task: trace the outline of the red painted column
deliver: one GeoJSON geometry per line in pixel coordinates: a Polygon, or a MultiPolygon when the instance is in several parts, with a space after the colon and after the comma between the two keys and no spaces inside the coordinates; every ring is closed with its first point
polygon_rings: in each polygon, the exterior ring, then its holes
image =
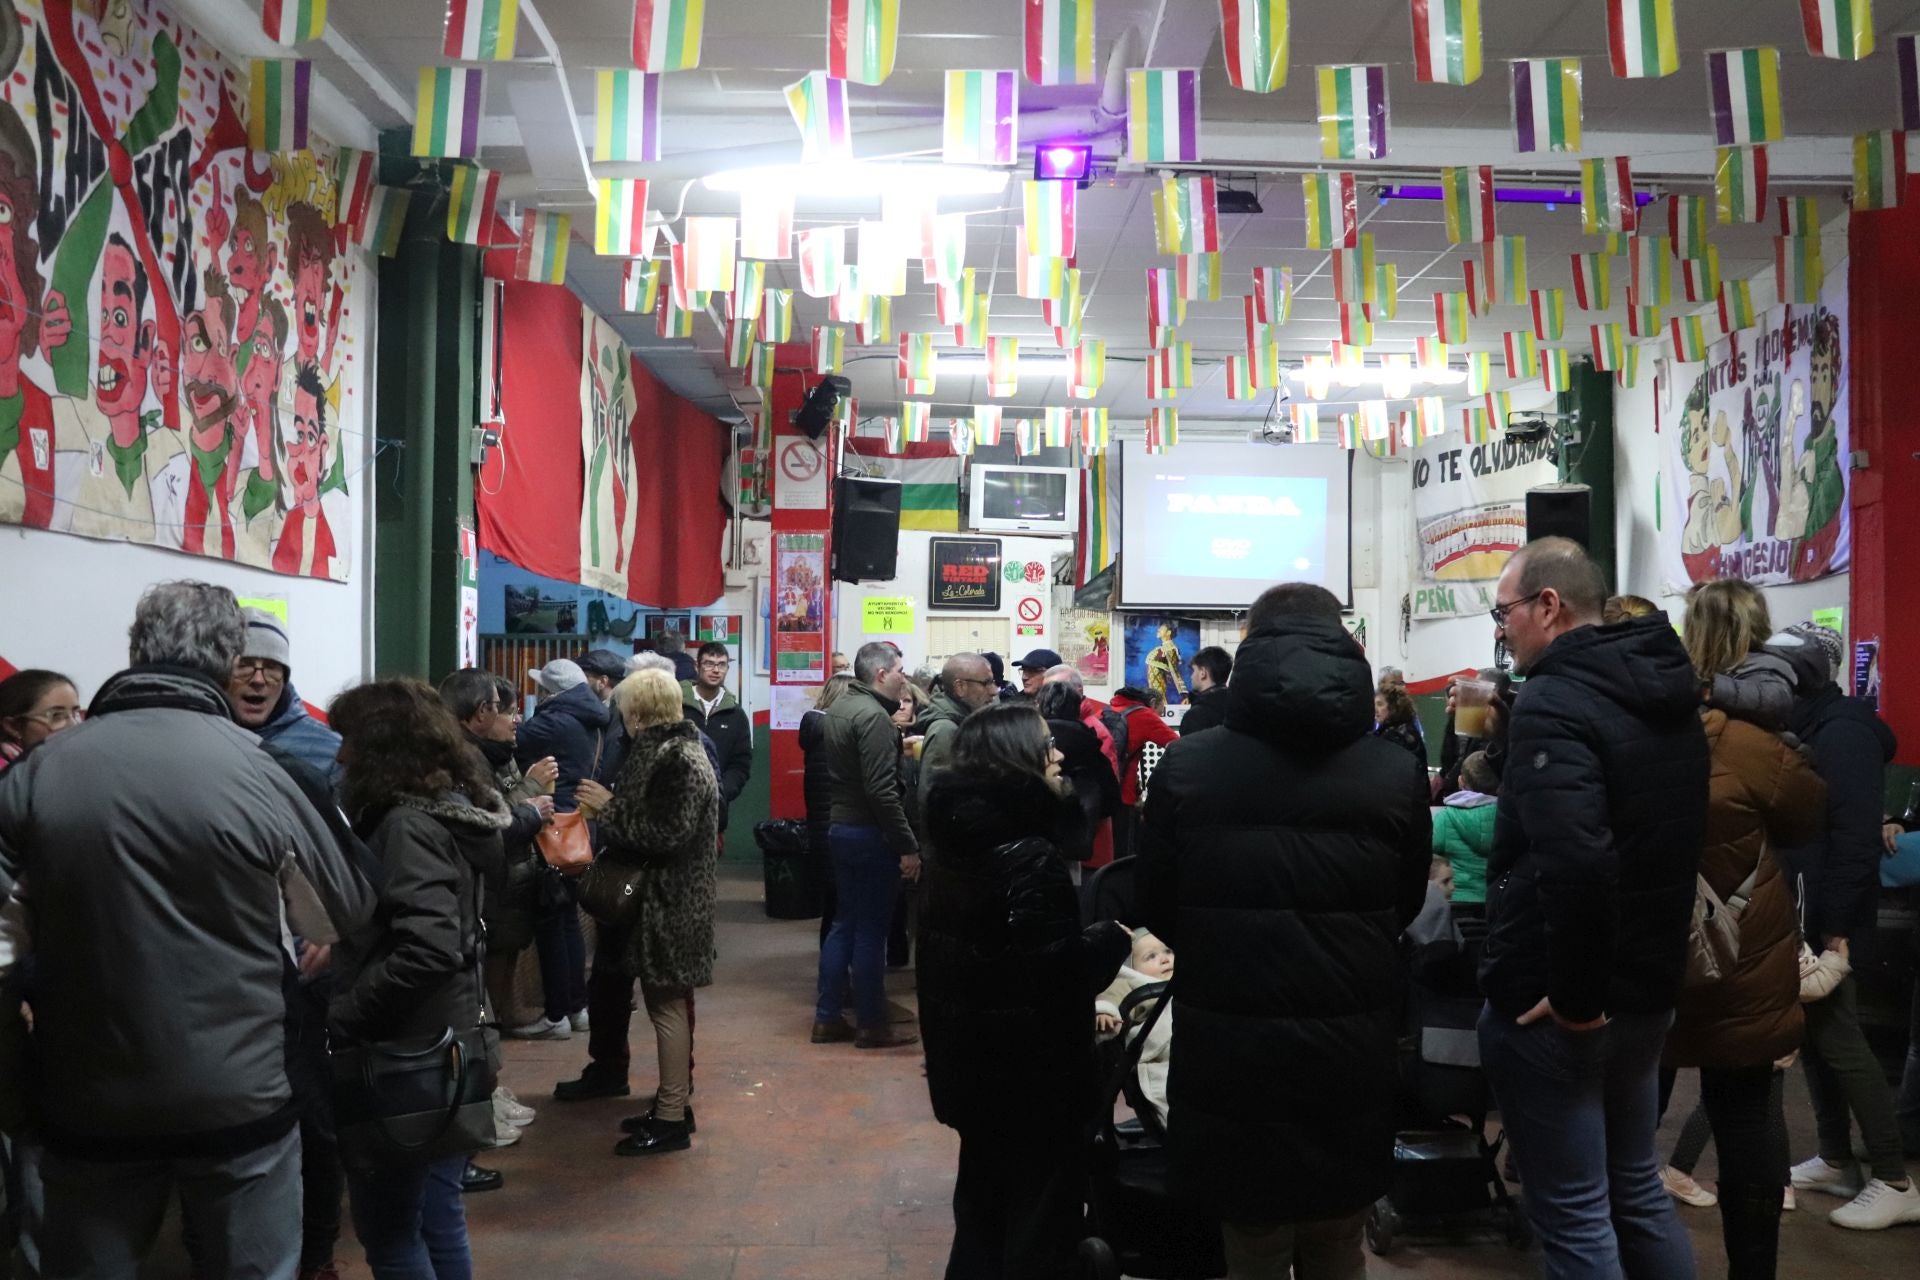
{"type": "MultiPolygon", "coordinates": [[[[818,534],[825,551],[821,561],[829,577],[824,586],[823,643],[827,669],[811,674],[781,670],[780,633],[776,629],[770,687],[777,708],[784,688],[816,691],[829,672],[833,645],[833,586],[830,579],[832,479],[838,470],[835,433],[830,431],[811,441],[790,422],[818,378],[800,371],[811,367],[811,349],[805,344],[786,344],[779,348],[774,385],[765,395],[765,410],[773,427],[773,456],[768,466],[772,496],[773,575],[781,570],[781,535],[818,534]],[[816,507],[807,496],[825,489],[816,507]]],[[[770,811],[773,818],[804,819],[804,756],[795,730],[773,728],[770,716],[770,811]]],[[[777,628],[780,613],[781,583],[772,581],[772,620],[777,628]]]]}
{"type": "Polygon", "coordinates": [[[1850,338],[1847,356],[1853,450],[1866,453],[1867,468],[1851,471],[1852,545],[1851,640],[1878,639],[1882,675],[1881,714],[1900,737],[1900,763],[1920,764],[1920,572],[1913,557],[1920,546],[1920,459],[1920,364],[1913,342],[1916,299],[1920,299],[1920,183],[1909,180],[1900,208],[1855,214],[1850,224],[1850,338]]]}

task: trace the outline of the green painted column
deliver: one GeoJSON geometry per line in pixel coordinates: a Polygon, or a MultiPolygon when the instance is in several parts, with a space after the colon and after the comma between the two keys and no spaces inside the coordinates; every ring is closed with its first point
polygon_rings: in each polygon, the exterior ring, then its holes
{"type": "Polygon", "coordinates": [[[1615,494],[1613,376],[1596,370],[1584,359],[1574,366],[1572,388],[1559,396],[1558,412],[1572,415],[1581,443],[1562,447],[1558,461],[1560,482],[1586,484],[1591,490],[1589,549],[1609,581],[1616,584],[1615,494]]]}

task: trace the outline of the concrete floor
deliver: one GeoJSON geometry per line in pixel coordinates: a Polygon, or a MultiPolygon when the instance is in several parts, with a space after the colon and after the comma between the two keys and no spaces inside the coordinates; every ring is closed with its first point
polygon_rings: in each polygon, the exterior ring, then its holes
{"type": "MultiPolygon", "coordinates": [[[[480,1158],[506,1174],[506,1188],[466,1199],[477,1274],[549,1279],[643,1275],[661,1280],[837,1279],[941,1276],[951,1231],[950,1198],[958,1139],[931,1118],[918,1049],[872,1052],[808,1044],[816,957],[816,922],[772,922],[761,913],[759,881],[729,874],[721,882],[718,981],[698,994],[696,1134],[691,1151],[629,1161],[611,1156],[619,1119],[640,1108],[630,1098],[561,1105],[550,1098],[554,1082],[576,1075],[585,1058],[584,1036],[565,1043],[508,1043],[505,1082],[541,1114],[518,1145],[480,1158]]],[[[1780,1276],[1908,1276],[1920,1271],[1920,1227],[1865,1235],[1831,1227],[1823,1217],[1838,1202],[1815,1196],[1783,1221],[1780,1276]]],[[[1371,1277],[1531,1276],[1538,1258],[1487,1243],[1406,1249],[1368,1262],[1371,1277]]],[[[1724,1275],[1717,1211],[1682,1208],[1704,1276],[1724,1275]]],[[[1811,1119],[1802,1078],[1790,1077],[1788,1105],[1796,1159],[1812,1150],[1811,1119]]],[[[651,1037],[643,1014],[635,1014],[633,1087],[642,1102],[653,1089],[651,1037]]],[[[1681,1080],[1662,1143],[1669,1142],[1693,1102],[1692,1076],[1681,1080]]],[[[349,1234],[340,1251],[350,1276],[365,1269],[349,1234]]],[[[911,973],[892,975],[896,998],[910,1001],[911,973]]],[[[1710,1185],[1715,1169],[1711,1148],[1697,1175],[1710,1185]]]]}

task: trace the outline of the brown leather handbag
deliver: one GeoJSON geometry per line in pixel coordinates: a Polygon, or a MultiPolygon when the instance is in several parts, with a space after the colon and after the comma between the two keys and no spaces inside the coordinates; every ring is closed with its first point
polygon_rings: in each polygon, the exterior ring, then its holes
{"type": "MultiPolygon", "coordinates": [[[[569,812],[555,812],[535,838],[545,862],[565,875],[579,875],[592,865],[594,859],[591,838],[585,816],[577,810],[569,812]]],[[[596,773],[606,735],[602,732],[597,739],[593,765],[585,776],[591,779],[596,773]]]]}

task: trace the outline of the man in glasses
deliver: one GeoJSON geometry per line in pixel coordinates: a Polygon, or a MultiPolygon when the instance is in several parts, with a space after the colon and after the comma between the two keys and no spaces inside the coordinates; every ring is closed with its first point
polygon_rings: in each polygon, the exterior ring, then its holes
{"type": "Polygon", "coordinates": [[[338,734],[310,715],[291,682],[290,636],[285,623],[276,615],[258,607],[243,608],[246,625],[245,646],[227,681],[227,694],[236,723],[258,735],[263,743],[279,748],[337,784],[342,772],[337,761],[341,740],[338,734]]]}
{"type": "Polygon", "coordinates": [[[999,689],[987,660],[976,652],[954,654],[944,663],[928,709],[922,714],[915,731],[922,735],[919,798],[924,802],[934,775],[946,767],[950,759],[954,738],[962,721],[974,712],[997,698],[999,689]]]}
{"type": "Polygon", "coordinates": [[[1558,537],[1531,541],[1509,560],[1498,582],[1493,619],[1525,680],[1512,711],[1486,901],[1488,932],[1479,978],[1488,1002],[1479,1022],[1480,1053],[1526,1188],[1525,1206],[1543,1248],[1547,1276],[1606,1274],[1689,1276],[1695,1272],[1689,1243],[1660,1180],[1655,1145],[1658,1064],[1681,984],[1708,800],[1709,750],[1699,716],[1701,692],[1688,656],[1664,613],[1601,626],[1606,580],[1578,543],[1558,537]]]}
{"type": "Polygon", "coordinates": [[[720,830],[725,833],[729,807],[744,790],[751,774],[753,749],[750,721],[733,694],[724,687],[733,663],[726,644],[710,640],[700,646],[695,657],[696,673],[693,679],[682,681],[684,716],[711,740],[717,756],[720,794],[720,830]]]}

